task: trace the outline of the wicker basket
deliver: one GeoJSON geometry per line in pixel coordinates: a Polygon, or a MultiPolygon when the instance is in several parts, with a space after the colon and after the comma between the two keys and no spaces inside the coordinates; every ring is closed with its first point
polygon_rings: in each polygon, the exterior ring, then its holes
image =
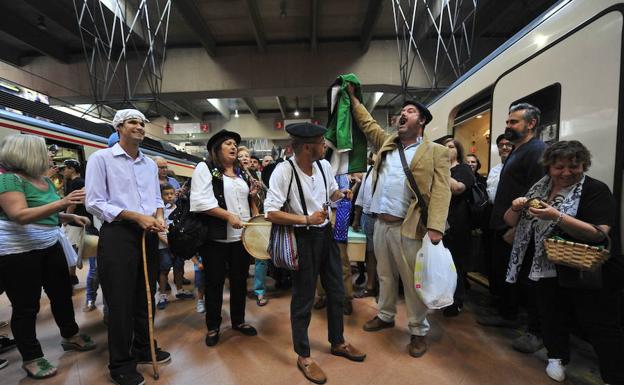
{"type": "Polygon", "coordinates": [[[589,271],[593,270],[604,263],[610,256],[609,250],[604,248],[563,240],[549,238],[544,241],[546,251],[548,259],[552,263],[569,266],[580,270],[589,271]]]}

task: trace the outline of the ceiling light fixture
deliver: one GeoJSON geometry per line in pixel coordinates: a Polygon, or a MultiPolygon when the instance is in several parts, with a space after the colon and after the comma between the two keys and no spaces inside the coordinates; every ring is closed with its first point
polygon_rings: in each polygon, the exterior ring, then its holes
{"type": "Polygon", "coordinates": [[[477,119],[481,119],[483,116],[480,114],[476,116],[477,119]]]}
{"type": "Polygon", "coordinates": [[[177,113],[176,112],[173,118],[175,121],[179,121],[180,118],[179,117],[177,113]]]}
{"type": "Polygon", "coordinates": [[[47,25],[45,24],[45,20],[44,16],[41,16],[41,14],[38,18],[38,22],[36,26],[39,29],[43,31],[47,31],[47,25]]]}
{"type": "Polygon", "coordinates": [[[286,0],[282,0],[280,3],[280,18],[284,18],[287,17],[286,4],[286,0]]]}
{"type": "Polygon", "coordinates": [[[240,114],[239,116],[239,113],[237,109],[235,109],[235,112],[234,116],[235,118],[239,118],[240,114]]]}
{"type": "Polygon", "coordinates": [[[298,97],[296,97],[296,107],[294,113],[294,115],[295,117],[299,117],[300,114],[299,109],[298,101],[298,97]]]}
{"type": "Polygon", "coordinates": [[[297,117],[301,114],[300,113],[298,109],[297,108],[294,112],[294,116],[297,117]]]}

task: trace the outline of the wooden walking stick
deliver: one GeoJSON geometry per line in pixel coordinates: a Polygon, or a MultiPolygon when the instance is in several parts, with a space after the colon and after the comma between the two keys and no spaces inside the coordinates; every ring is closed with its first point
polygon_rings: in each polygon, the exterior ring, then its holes
{"type": "Polygon", "coordinates": [[[156,355],[154,341],[153,316],[152,305],[152,297],[150,285],[149,281],[149,277],[147,265],[146,248],[146,230],[144,230],[142,237],[142,252],[143,266],[145,285],[147,299],[148,315],[148,327],[150,343],[150,351],[153,369],[153,378],[158,381],[159,375],[158,366],[156,360],[156,355]]]}

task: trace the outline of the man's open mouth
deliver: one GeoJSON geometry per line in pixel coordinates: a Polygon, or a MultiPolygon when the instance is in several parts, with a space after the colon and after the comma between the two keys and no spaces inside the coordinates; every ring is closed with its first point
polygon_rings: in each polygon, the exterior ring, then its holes
{"type": "Polygon", "coordinates": [[[399,125],[403,125],[407,122],[407,118],[403,116],[402,116],[399,121],[399,125]]]}

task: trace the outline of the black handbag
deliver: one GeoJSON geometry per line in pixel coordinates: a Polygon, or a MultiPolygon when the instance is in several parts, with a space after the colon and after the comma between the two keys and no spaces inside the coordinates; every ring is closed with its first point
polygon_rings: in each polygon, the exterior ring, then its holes
{"type": "Polygon", "coordinates": [[[193,257],[199,250],[208,237],[210,227],[206,220],[206,215],[190,211],[190,198],[180,198],[176,204],[176,209],[168,216],[172,222],[169,227],[167,236],[170,250],[174,256],[187,260],[193,257]]]}

